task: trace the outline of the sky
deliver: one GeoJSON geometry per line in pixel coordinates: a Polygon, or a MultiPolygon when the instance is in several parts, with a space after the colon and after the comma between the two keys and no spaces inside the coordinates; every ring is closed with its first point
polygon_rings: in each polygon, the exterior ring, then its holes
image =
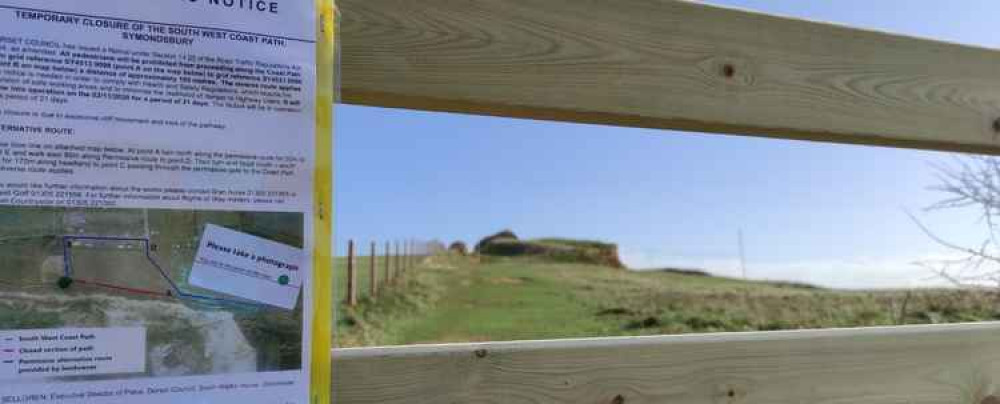
{"type": "MultiPolygon", "coordinates": [[[[617,242],[625,264],[636,269],[670,267],[696,268],[727,276],[741,276],[738,233],[743,232],[746,271],[749,278],[799,281],[840,288],[895,288],[939,285],[944,282],[916,263],[954,255],[925,235],[906,212],[912,213],[938,235],[961,244],[974,244],[986,234],[975,211],[928,211],[924,209],[946,196],[928,188],[939,183],[934,165],[953,164],[957,155],[935,152],[549,122],[338,105],[336,128],[336,234],[339,247],[348,239],[381,241],[405,238],[460,240],[470,244],[493,232],[509,228],[523,238],[555,236],[617,242]]],[[[990,1],[839,0],[835,1],[767,0],[716,0],[709,3],[928,38],[997,48],[1000,36],[993,35],[1000,4],[990,1]]]]}

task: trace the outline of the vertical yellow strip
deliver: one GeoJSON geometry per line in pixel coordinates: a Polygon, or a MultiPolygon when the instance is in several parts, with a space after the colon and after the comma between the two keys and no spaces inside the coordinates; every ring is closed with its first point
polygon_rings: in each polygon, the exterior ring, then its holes
{"type": "Polygon", "coordinates": [[[316,0],[318,20],[316,82],[316,118],[315,151],[316,155],[314,212],[313,297],[314,308],[312,323],[311,370],[311,404],[330,404],[332,381],[331,356],[332,340],[332,279],[333,177],[333,120],[334,86],[337,22],[335,0],[316,0]]]}

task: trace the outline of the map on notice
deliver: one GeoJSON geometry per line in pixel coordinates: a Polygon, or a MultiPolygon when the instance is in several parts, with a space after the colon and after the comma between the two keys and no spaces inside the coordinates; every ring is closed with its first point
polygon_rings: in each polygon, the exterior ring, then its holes
{"type": "Polygon", "coordinates": [[[69,376],[88,381],[110,380],[123,375],[155,377],[170,375],[212,375],[301,369],[302,304],[298,304],[302,284],[303,214],[292,213],[163,210],[151,209],[90,209],[18,207],[0,206],[0,320],[0,338],[27,331],[44,336],[46,331],[59,336],[70,330],[87,329],[99,338],[80,347],[94,346],[93,350],[63,352],[70,358],[94,361],[55,363],[39,362],[58,352],[21,353],[31,341],[17,339],[18,346],[8,346],[0,339],[0,386],[6,378],[46,380],[69,376]],[[138,327],[143,332],[101,333],[101,329],[131,329],[138,327]],[[145,353],[137,358],[128,347],[141,347],[145,353]],[[104,355],[101,346],[118,350],[104,355]],[[75,366],[72,371],[62,371],[62,366],[75,366]],[[97,361],[107,355],[114,360],[97,361]],[[198,261],[216,263],[212,267],[198,261]],[[15,350],[5,357],[5,349],[15,350]]]}

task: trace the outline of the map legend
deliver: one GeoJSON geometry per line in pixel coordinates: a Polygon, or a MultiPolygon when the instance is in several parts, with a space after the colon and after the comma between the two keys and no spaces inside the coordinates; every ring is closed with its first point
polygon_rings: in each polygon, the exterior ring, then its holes
{"type": "Polygon", "coordinates": [[[146,333],[145,328],[113,328],[85,329],[69,328],[63,329],[0,331],[0,379],[29,379],[114,374],[141,373],[145,371],[146,333]]]}
{"type": "Polygon", "coordinates": [[[5,334],[0,340],[0,374],[6,373],[6,368],[16,366],[16,357],[17,349],[15,345],[17,338],[5,334]]]}

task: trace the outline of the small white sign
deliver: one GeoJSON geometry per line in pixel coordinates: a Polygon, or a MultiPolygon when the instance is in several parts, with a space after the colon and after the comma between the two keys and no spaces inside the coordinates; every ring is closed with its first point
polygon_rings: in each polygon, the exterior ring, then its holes
{"type": "Polygon", "coordinates": [[[302,270],[303,250],[248,234],[209,224],[205,228],[189,280],[192,285],[234,296],[290,310],[295,308],[302,285],[302,270]]]}
{"type": "Polygon", "coordinates": [[[30,379],[139,373],[146,372],[146,328],[133,327],[131,328],[73,328],[0,331],[0,379],[30,379]]]}

